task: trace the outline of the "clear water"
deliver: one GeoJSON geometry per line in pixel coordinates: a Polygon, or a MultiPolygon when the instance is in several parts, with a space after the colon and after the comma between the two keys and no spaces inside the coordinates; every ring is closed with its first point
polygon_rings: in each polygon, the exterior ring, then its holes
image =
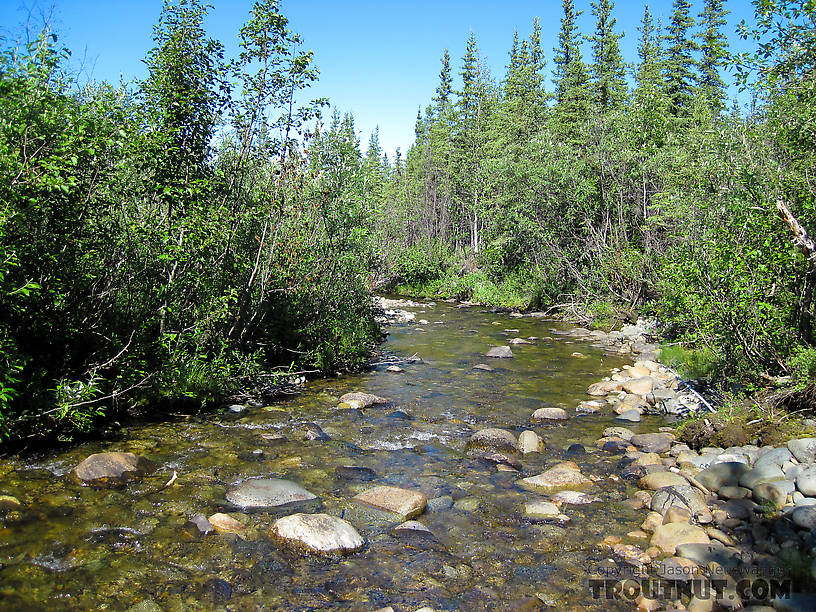
{"type": "MultiPolygon", "coordinates": [[[[588,581],[591,571],[609,555],[598,544],[607,535],[635,530],[643,517],[620,503],[632,492],[625,483],[607,477],[616,473],[619,459],[593,449],[602,429],[615,423],[610,409],[589,417],[574,415],[588,385],[627,361],[588,344],[551,331],[570,329],[566,324],[441,305],[413,309],[428,325],[404,324],[392,326],[383,350],[397,356],[420,355],[424,362],[404,365],[405,373],[386,373],[384,365],[371,372],[308,383],[302,393],[274,405],[130,427],[113,438],[51,452],[0,461],[0,494],[15,495],[26,507],[0,518],[0,610],[108,609],[175,610],[310,610],[325,609],[372,610],[391,604],[398,612],[427,605],[439,610],[537,609],[531,597],[560,609],[629,610],[632,604],[593,600],[588,581]],[[231,484],[261,475],[293,479],[320,497],[320,510],[347,518],[369,542],[363,551],[341,559],[327,560],[301,556],[282,549],[265,535],[270,523],[286,512],[249,514],[250,536],[245,541],[231,535],[199,535],[184,525],[191,515],[228,510],[224,496],[231,484]],[[539,473],[566,456],[565,449],[574,442],[585,444],[589,453],[576,459],[584,473],[598,480],[592,491],[603,503],[564,508],[571,521],[563,525],[531,522],[523,518],[523,503],[546,497],[519,489],[517,479],[539,473]],[[444,497],[454,506],[417,517],[436,535],[436,540],[392,536],[393,520],[364,511],[348,500],[375,483],[421,490],[430,499],[444,497]],[[65,475],[87,455],[111,449],[144,454],[161,467],[156,473],[121,490],[98,490],[73,484],[65,475]],[[545,440],[547,452],[523,456],[522,474],[498,471],[494,465],[466,456],[465,445],[473,430],[491,425],[517,433],[532,427],[545,440]],[[361,415],[335,411],[339,396],[349,391],[367,391],[389,399],[390,405],[370,407],[361,415]],[[561,424],[529,426],[529,414],[542,405],[564,407],[573,417],[561,424]],[[516,336],[541,338],[532,345],[513,345],[514,360],[487,360],[482,354],[516,336]],[[335,477],[336,466],[369,466],[379,477],[372,483],[354,483],[335,477]],[[332,440],[303,441],[308,423],[318,423],[332,440]],[[179,474],[175,487],[147,496],[167,481],[174,469],[179,474]],[[271,446],[260,435],[281,432],[289,440],[271,446]],[[474,371],[472,365],[489,362],[494,372],[474,371]]],[[[640,430],[654,430],[655,424],[645,420],[640,430]]]]}

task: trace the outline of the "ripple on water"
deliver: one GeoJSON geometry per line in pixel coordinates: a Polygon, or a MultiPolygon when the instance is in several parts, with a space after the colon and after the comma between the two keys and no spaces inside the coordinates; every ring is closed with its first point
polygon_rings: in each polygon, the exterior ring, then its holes
{"type": "Polygon", "coordinates": [[[120,431],[114,444],[99,441],[68,448],[41,457],[0,461],[0,494],[16,495],[25,507],[0,526],[0,583],[4,584],[0,609],[52,608],[67,609],[125,608],[149,600],[166,610],[226,605],[239,609],[375,609],[389,605],[410,610],[429,605],[438,609],[497,609],[541,595],[558,606],[587,609],[616,609],[593,601],[585,579],[599,555],[595,543],[606,530],[632,531],[639,525],[639,516],[609,499],[623,497],[625,485],[598,484],[589,492],[602,498],[601,503],[563,508],[572,520],[568,525],[533,523],[522,518],[524,503],[547,498],[518,488],[515,481],[550,468],[573,442],[584,444],[590,452],[578,460],[587,476],[604,476],[611,470],[591,447],[603,429],[615,423],[607,410],[554,427],[533,426],[548,450],[522,457],[522,474],[499,472],[494,464],[463,456],[464,445],[474,429],[491,426],[518,433],[529,427],[529,414],[544,405],[564,407],[570,415],[598,374],[625,362],[578,340],[519,345],[512,360],[505,360],[489,373],[471,370],[489,347],[507,343],[506,328],[519,338],[548,336],[551,322],[437,305],[424,318],[448,322],[423,335],[406,326],[395,326],[382,349],[395,355],[421,355],[424,363],[405,363],[400,376],[376,371],[308,383],[299,394],[267,407],[249,407],[238,415],[214,414],[174,422],[150,423],[120,431]],[[264,511],[243,514],[225,506],[228,485],[250,478],[281,478],[295,481],[321,498],[322,511],[351,521],[370,546],[340,561],[313,559],[276,546],[265,534],[278,514],[264,511]],[[142,481],[116,491],[77,487],[63,476],[85,457],[106,450],[136,451],[160,462],[161,470],[142,481]],[[349,501],[354,495],[380,483],[423,492],[429,500],[429,510],[417,517],[436,537],[423,539],[393,535],[394,520],[361,510],[349,501]],[[185,526],[191,516],[227,512],[248,526],[249,537],[204,534],[185,526]],[[341,394],[359,390],[389,399],[388,406],[372,406],[353,416],[334,411],[341,394]],[[336,467],[355,466],[372,470],[376,477],[369,482],[337,477],[336,467]],[[303,441],[303,426],[317,422],[332,439],[303,441]],[[179,474],[175,486],[157,492],[174,469],[179,474]],[[570,356],[578,348],[586,357],[579,360],[570,356]],[[280,434],[272,441],[262,438],[266,432],[280,434]],[[396,412],[411,416],[410,420],[388,416],[396,412]]]}

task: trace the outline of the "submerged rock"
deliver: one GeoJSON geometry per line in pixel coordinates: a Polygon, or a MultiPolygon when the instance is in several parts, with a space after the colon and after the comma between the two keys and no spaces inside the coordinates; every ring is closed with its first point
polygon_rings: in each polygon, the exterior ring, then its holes
{"type": "Polygon", "coordinates": [[[363,409],[372,405],[388,403],[388,400],[372,394],[357,392],[345,393],[340,397],[340,401],[352,404],[352,402],[359,402],[359,403],[363,409]]]}
{"type": "Polygon", "coordinates": [[[425,495],[420,492],[389,486],[379,486],[356,495],[353,500],[400,516],[402,521],[410,519],[422,513],[425,509],[427,502],[425,495]]]}
{"type": "Polygon", "coordinates": [[[481,363],[476,365],[471,369],[475,370],[491,372],[495,369],[486,364],[481,364],[481,363]]]}
{"type": "Polygon", "coordinates": [[[378,477],[375,471],[368,467],[354,466],[339,466],[335,468],[335,473],[336,477],[345,480],[362,482],[366,482],[374,480],[378,477]]]}
{"type": "Polygon", "coordinates": [[[207,520],[217,533],[229,533],[237,535],[243,539],[245,536],[247,529],[246,525],[229,515],[224,513],[218,513],[211,515],[207,520]]]}
{"type": "Polygon", "coordinates": [[[365,540],[350,523],[340,518],[325,514],[294,514],[279,519],[274,522],[270,530],[271,537],[294,549],[317,555],[349,554],[361,549],[365,544],[365,540]]]}
{"type": "Polygon", "coordinates": [[[126,452],[107,452],[90,455],[72,470],[71,476],[79,484],[97,487],[112,487],[123,486],[129,481],[136,479],[148,473],[154,469],[153,463],[141,456],[126,452]]]}
{"type": "Polygon", "coordinates": [[[244,481],[229,490],[226,495],[228,501],[241,508],[261,508],[276,507],[311,501],[318,498],[297,483],[282,479],[270,478],[268,479],[253,479],[244,481]]]}
{"type": "Polygon", "coordinates": [[[514,435],[509,431],[497,428],[488,428],[477,431],[473,434],[467,444],[467,449],[476,448],[481,448],[514,452],[518,450],[518,444],[514,435]]]}

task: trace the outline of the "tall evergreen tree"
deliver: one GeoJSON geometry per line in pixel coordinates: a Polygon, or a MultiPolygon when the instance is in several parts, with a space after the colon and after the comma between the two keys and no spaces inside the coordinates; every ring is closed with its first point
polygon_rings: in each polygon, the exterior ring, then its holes
{"type": "Polygon", "coordinates": [[[554,49],[555,55],[553,60],[556,66],[554,75],[556,100],[557,128],[561,132],[574,135],[575,130],[586,119],[589,108],[588,76],[586,67],[582,59],[580,47],[580,37],[578,33],[577,20],[582,11],[575,12],[574,0],[562,0],[563,14],[559,36],[559,46],[554,49]]]}
{"type": "Polygon", "coordinates": [[[727,39],[721,28],[726,24],[726,16],[729,12],[724,6],[726,0],[705,0],[704,9],[699,15],[701,31],[698,35],[700,42],[701,58],[699,66],[700,70],[700,84],[714,109],[719,110],[724,109],[725,87],[720,71],[725,66],[729,56],[727,39]]]}
{"type": "Polygon", "coordinates": [[[667,90],[672,102],[672,113],[676,116],[684,116],[689,113],[693,96],[693,91],[696,81],[694,70],[697,65],[693,53],[699,49],[689,34],[695,23],[690,13],[690,0],[674,0],[673,9],[668,28],[665,70],[665,76],[667,84],[667,90]]]}
{"type": "Polygon", "coordinates": [[[614,0],[600,0],[591,3],[592,13],[596,18],[596,27],[594,35],[589,38],[592,42],[593,56],[592,70],[595,100],[601,110],[606,111],[620,106],[626,96],[625,68],[618,41],[622,38],[624,34],[615,32],[616,19],[612,14],[614,7],[614,0]]]}

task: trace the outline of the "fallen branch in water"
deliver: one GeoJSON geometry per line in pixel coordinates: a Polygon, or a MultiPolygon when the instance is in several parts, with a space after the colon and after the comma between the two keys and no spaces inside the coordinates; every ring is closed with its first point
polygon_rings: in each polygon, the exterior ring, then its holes
{"type": "Polygon", "coordinates": [[[139,498],[144,498],[150,495],[158,493],[171,487],[176,481],[178,477],[176,471],[174,470],[172,475],[168,482],[158,488],[154,490],[142,493],[136,496],[139,498]]]}

